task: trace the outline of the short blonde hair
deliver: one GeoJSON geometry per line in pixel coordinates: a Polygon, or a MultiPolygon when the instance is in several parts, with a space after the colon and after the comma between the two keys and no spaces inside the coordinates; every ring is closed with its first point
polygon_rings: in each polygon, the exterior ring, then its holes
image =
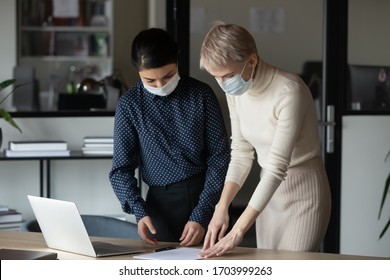
{"type": "Polygon", "coordinates": [[[255,41],[251,34],[244,28],[238,25],[232,24],[228,24],[221,22],[216,22],[207,34],[202,44],[200,56],[200,68],[207,70],[224,67],[229,63],[240,62],[245,62],[251,54],[257,54],[257,49],[255,41]]]}

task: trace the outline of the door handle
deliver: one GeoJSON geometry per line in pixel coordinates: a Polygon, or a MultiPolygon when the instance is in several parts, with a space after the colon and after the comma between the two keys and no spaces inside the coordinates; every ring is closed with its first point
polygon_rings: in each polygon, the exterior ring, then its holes
{"type": "Polygon", "coordinates": [[[326,125],[326,152],[331,154],[334,153],[334,144],[335,146],[334,140],[335,120],[335,110],[334,105],[328,105],[327,108],[327,113],[325,125],[326,125]]]}

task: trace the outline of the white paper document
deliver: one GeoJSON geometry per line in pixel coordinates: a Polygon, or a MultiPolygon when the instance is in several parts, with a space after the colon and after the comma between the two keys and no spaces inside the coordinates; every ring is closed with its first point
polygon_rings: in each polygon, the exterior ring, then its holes
{"type": "Polygon", "coordinates": [[[134,256],[134,258],[140,259],[159,260],[194,260],[201,259],[203,258],[198,255],[201,251],[201,249],[195,248],[181,247],[183,248],[179,248],[173,249],[160,251],[158,252],[150,253],[139,255],[134,256]]]}

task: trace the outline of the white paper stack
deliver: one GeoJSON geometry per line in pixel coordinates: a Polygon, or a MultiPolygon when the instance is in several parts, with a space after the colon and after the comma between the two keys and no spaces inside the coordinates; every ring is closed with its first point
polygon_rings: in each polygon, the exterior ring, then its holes
{"type": "Polygon", "coordinates": [[[82,149],[83,154],[88,155],[113,155],[113,137],[84,137],[84,143],[82,149]]]}
{"type": "Polygon", "coordinates": [[[21,225],[23,220],[22,219],[22,214],[16,210],[12,209],[7,206],[2,205],[1,207],[0,205],[0,230],[16,230],[16,231],[20,230],[21,225]]]}
{"type": "Polygon", "coordinates": [[[9,148],[4,151],[5,156],[10,157],[47,157],[54,156],[52,157],[61,156],[69,156],[70,152],[65,141],[47,141],[9,141],[9,148]]]}

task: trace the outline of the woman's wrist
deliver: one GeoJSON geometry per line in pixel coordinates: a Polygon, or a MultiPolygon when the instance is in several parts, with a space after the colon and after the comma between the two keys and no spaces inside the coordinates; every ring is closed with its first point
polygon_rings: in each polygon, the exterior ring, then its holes
{"type": "Polygon", "coordinates": [[[224,203],[220,201],[220,202],[217,203],[215,207],[215,210],[221,212],[228,212],[229,206],[229,204],[225,203],[224,203]]]}
{"type": "Polygon", "coordinates": [[[233,226],[233,227],[229,233],[230,234],[232,234],[235,240],[242,240],[244,235],[245,235],[246,231],[246,230],[239,226],[235,226],[237,225],[233,226]]]}
{"type": "Polygon", "coordinates": [[[225,182],[224,188],[221,195],[220,199],[215,208],[221,211],[228,211],[228,209],[232,201],[236,195],[240,188],[239,187],[236,183],[227,181],[228,182],[225,182]]]}
{"type": "Polygon", "coordinates": [[[247,206],[243,213],[240,216],[237,220],[232,229],[233,231],[238,232],[245,234],[253,224],[260,213],[255,209],[250,206],[247,206]]]}

